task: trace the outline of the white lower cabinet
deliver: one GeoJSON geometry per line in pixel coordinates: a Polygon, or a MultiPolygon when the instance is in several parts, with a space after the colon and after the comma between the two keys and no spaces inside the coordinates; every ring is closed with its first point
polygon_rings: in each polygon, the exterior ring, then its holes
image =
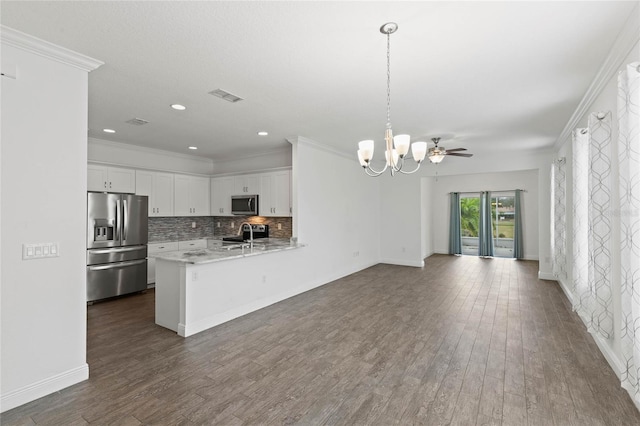
{"type": "MultiPolygon", "coordinates": [[[[175,251],[179,250],[179,242],[169,242],[167,243],[150,243],[147,248],[149,254],[156,253],[175,251]]],[[[147,283],[151,284],[155,283],[155,258],[151,257],[148,257],[147,270],[147,283]]],[[[206,240],[205,243],[206,246],[206,240]]]]}

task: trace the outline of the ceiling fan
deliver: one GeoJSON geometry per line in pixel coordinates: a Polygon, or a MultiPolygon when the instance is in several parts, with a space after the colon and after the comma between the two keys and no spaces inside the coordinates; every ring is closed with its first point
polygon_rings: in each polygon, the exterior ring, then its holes
{"type": "Polygon", "coordinates": [[[461,153],[458,151],[466,151],[466,148],[457,148],[447,149],[437,146],[441,138],[439,137],[435,137],[431,139],[436,145],[428,150],[427,156],[431,162],[436,164],[441,162],[444,158],[446,156],[472,157],[474,154],[461,153]]]}

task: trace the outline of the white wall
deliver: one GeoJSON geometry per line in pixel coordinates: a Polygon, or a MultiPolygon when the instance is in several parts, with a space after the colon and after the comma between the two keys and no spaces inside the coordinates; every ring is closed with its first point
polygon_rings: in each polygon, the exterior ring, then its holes
{"type": "Polygon", "coordinates": [[[406,175],[398,174],[392,178],[389,173],[374,179],[367,176],[368,179],[378,180],[380,184],[380,204],[377,208],[380,212],[381,221],[379,225],[380,233],[380,242],[381,262],[393,264],[420,267],[424,265],[423,249],[424,241],[423,218],[426,214],[422,214],[423,202],[423,194],[421,190],[421,177],[414,175],[406,175]]]}
{"type": "Polygon", "coordinates": [[[327,282],[378,263],[380,258],[379,245],[380,224],[379,201],[379,185],[377,180],[364,175],[356,160],[331,151],[305,138],[298,138],[291,141],[293,148],[293,210],[294,237],[298,237],[300,242],[309,245],[304,251],[305,259],[299,266],[301,279],[308,281],[327,282]]]}
{"type": "Polygon", "coordinates": [[[422,243],[422,259],[434,254],[433,243],[434,227],[438,225],[434,222],[433,214],[435,209],[431,208],[431,201],[433,198],[433,189],[435,180],[432,178],[423,178],[421,180],[421,201],[422,243]]]}
{"type": "MultiPolygon", "coordinates": [[[[69,59],[74,55],[67,51],[57,52],[57,47],[46,44],[47,57],[13,47],[8,29],[2,27],[2,68],[16,66],[17,79],[2,77],[1,128],[1,265],[1,410],[4,411],[86,379],[89,375],[86,360],[86,232],[86,192],[88,71],[50,58],[58,53],[69,59]],[[36,260],[22,260],[22,243],[58,242],[60,257],[36,260]]],[[[16,35],[27,44],[31,43],[28,37],[16,35]]]]}
{"type": "Polygon", "coordinates": [[[527,191],[522,194],[524,259],[537,260],[539,255],[539,240],[538,236],[539,228],[538,193],[538,170],[527,170],[522,171],[495,173],[488,173],[448,176],[440,176],[433,184],[431,201],[433,210],[433,218],[437,226],[433,225],[433,236],[434,252],[439,253],[448,253],[449,235],[449,217],[450,213],[449,192],[479,192],[485,190],[493,191],[521,189],[527,191]]]}

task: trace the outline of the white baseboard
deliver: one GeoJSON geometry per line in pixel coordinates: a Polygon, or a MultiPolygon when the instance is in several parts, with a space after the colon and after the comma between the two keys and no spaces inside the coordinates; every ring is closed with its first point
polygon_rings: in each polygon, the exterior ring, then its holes
{"type": "Polygon", "coordinates": [[[573,306],[573,295],[569,289],[568,285],[562,278],[557,280],[566,297],[567,297],[569,301],[573,306]]]}
{"type": "Polygon", "coordinates": [[[554,276],[553,273],[539,271],[538,274],[538,279],[548,280],[555,281],[557,280],[557,277],[554,276]]]}
{"type": "Polygon", "coordinates": [[[401,266],[405,266],[416,267],[420,268],[424,267],[424,260],[416,260],[396,259],[383,258],[380,262],[381,263],[401,266]]]}
{"type": "Polygon", "coordinates": [[[606,340],[596,333],[591,333],[591,334],[599,348],[601,352],[611,367],[614,371],[619,380],[621,379],[621,373],[624,369],[622,360],[618,356],[613,350],[609,344],[607,340],[606,340]]]}
{"type": "Polygon", "coordinates": [[[85,363],[84,365],[28,385],[2,395],[0,399],[0,412],[4,412],[47,395],[88,379],[89,377],[89,366],[85,363]]]}

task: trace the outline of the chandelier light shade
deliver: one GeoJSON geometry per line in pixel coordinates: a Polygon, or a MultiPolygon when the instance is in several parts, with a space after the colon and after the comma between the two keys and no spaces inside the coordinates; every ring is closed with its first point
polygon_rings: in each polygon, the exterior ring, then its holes
{"type": "MultiPolygon", "coordinates": [[[[427,153],[427,143],[422,141],[411,144],[409,135],[405,134],[401,134],[394,137],[391,124],[390,113],[390,35],[396,31],[398,27],[396,23],[390,22],[380,26],[380,33],[387,35],[387,121],[385,135],[385,158],[386,162],[383,169],[379,170],[372,169],[371,164],[374,153],[374,140],[364,140],[359,142],[357,151],[358,159],[360,164],[368,175],[374,177],[381,176],[388,168],[392,176],[397,172],[407,174],[417,172],[427,153]],[[403,169],[406,156],[410,149],[414,160],[416,161],[417,165],[414,170],[408,171],[403,169]]],[[[430,160],[434,162],[430,156],[430,160]]]]}

